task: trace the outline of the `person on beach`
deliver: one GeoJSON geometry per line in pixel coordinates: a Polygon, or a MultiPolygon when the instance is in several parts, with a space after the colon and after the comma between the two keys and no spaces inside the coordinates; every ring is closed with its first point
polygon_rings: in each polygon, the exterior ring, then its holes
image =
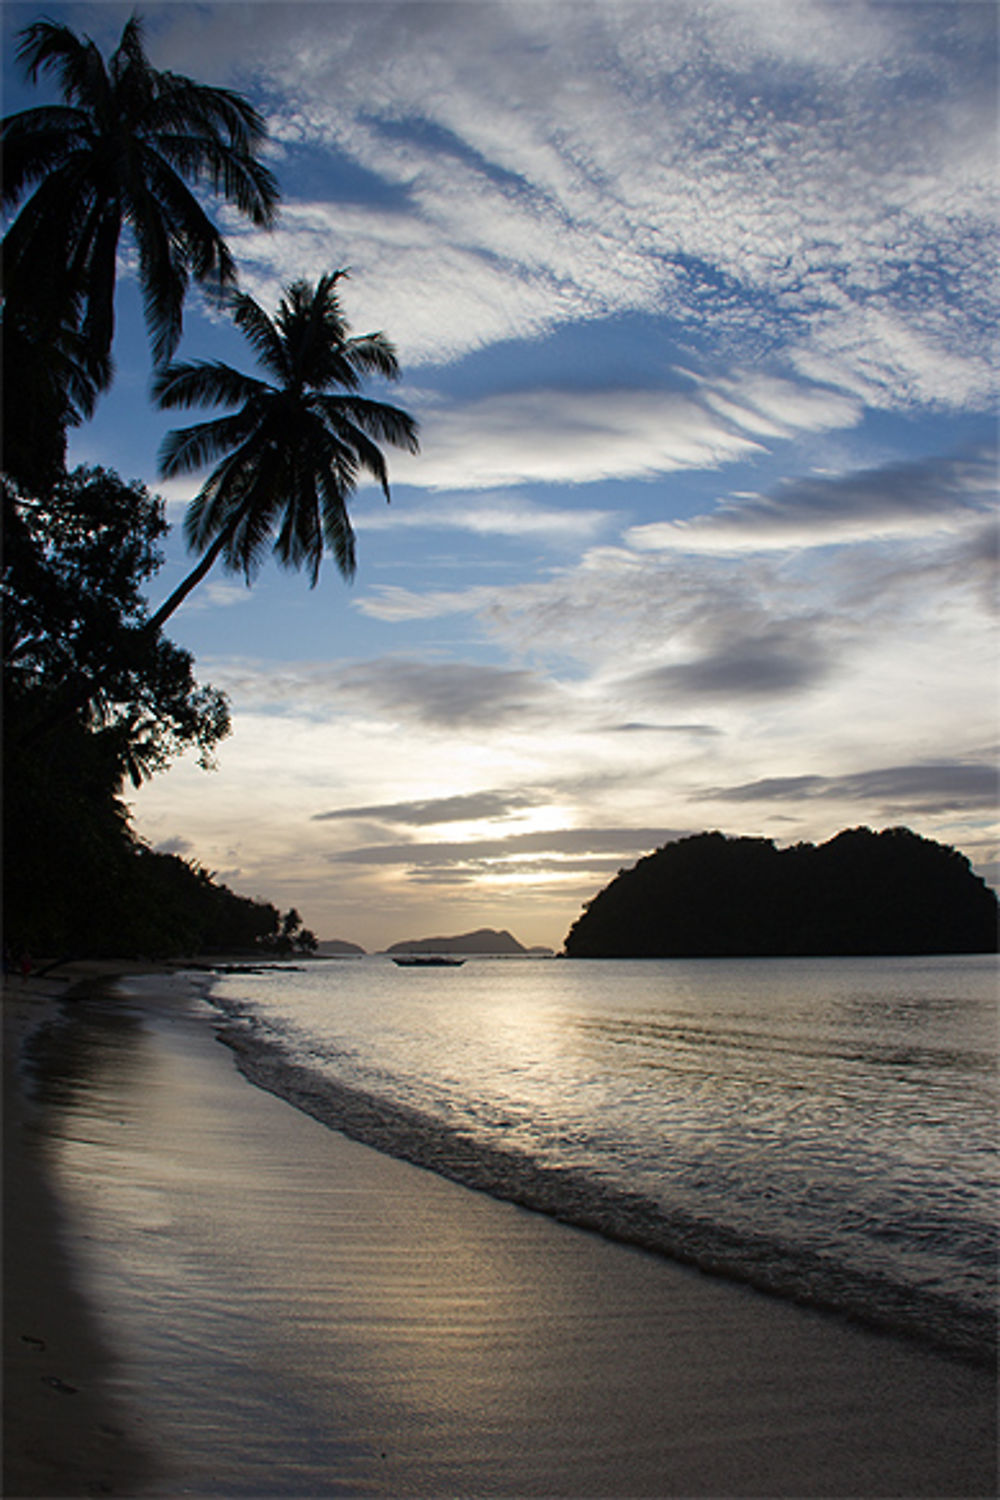
{"type": "Polygon", "coordinates": [[[20,971],[22,983],[27,981],[30,977],[32,972],[33,966],[31,955],[28,951],[24,951],[21,956],[20,961],[20,971]]]}

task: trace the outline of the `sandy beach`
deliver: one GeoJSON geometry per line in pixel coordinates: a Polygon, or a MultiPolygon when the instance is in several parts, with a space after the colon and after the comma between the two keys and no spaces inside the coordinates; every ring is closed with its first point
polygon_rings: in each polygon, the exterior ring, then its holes
{"type": "Polygon", "coordinates": [[[386,1496],[988,1496],[997,1492],[994,1373],[725,1282],[500,1203],[350,1141],[247,1082],[215,1035],[214,1014],[182,976],[122,979],[113,989],[57,1005],[68,978],[12,983],[5,995],[5,1495],[386,1496]],[[24,1053],[41,1021],[56,1022],[24,1053]]]}

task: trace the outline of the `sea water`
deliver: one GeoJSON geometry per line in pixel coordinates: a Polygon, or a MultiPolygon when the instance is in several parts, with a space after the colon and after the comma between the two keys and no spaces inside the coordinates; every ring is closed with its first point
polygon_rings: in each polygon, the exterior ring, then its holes
{"type": "Polygon", "coordinates": [[[359,1139],[530,1208],[784,1295],[987,1358],[994,1345],[998,1240],[997,1063],[997,969],[991,956],[868,959],[642,960],[471,959],[456,968],[402,968],[377,956],[221,975],[210,994],[225,1016],[224,1034],[251,1078],[359,1139]]]}

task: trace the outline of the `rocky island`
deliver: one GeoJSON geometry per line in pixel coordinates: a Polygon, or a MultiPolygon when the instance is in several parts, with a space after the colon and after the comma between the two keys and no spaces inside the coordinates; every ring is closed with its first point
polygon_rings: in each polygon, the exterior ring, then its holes
{"type": "Polygon", "coordinates": [[[802,844],[779,850],[771,840],[706,833],[667,844],[617,875],[586,907],[567,935],[564,951],[569,958],[891,955],[998,951],[998,904],[996,894],[971,869],[968,859],[956,850],[897,827],[877,833],[865,827],[843,831],[822,845],[802,844]]]}

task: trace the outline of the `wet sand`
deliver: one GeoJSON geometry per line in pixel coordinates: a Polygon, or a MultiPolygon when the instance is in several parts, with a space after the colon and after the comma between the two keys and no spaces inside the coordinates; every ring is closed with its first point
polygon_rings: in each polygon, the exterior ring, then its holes
{"type": "Polygon", "coordinates": [[[115,998],[71,1004],[36,1060],[42,1090],[33,1103],[18,1092],[6,1145],[22,1187],[13,1219],[8,1202],[9,1365],[6,1494],[116,1494],[268,1496],[983,1496],[996,1494],[995,1384],[991,1373],[703,1275],[487,1198],[350,1141],[245,1081],[214,1033],[213,1012],[179,979],[129,980],[115,998]],[[53,1199],[16,1169],[34,1155],[53,1185],[53,1199]]]}

